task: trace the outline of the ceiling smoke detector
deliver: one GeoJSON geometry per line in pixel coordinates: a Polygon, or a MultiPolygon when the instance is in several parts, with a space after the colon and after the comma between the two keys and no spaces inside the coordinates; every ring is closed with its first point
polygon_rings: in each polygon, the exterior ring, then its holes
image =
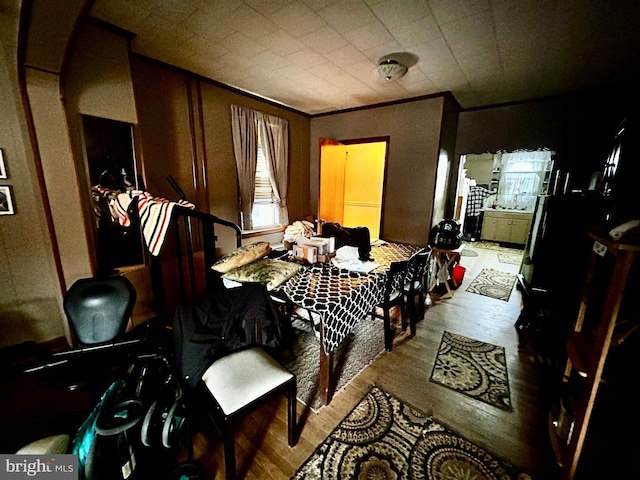
{"type": "Polygon", "coordinates": [[[393,81],[397,80],[402,77],[407,73],[408,67],[394,59],[388,59],[381,61],[378,65],[378,69],[385,81],[393,81]]]}

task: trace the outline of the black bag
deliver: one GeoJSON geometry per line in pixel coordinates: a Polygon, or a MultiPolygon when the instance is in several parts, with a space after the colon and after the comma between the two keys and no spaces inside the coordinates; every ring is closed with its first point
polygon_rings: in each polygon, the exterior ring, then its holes
{"type": "Polygon", "coordinates": [[[368,227],[344,227],[336,222],[328,222],[323,224],[322,229],[322,237],[336,237],[336,248],[346,245],[358,248],[360,261],[371,261],[370,253],[371,249],[370,238],[370,233],[368,227]]]}
{"type": "Polygon", "coordinates": [[[461,231],[461,224],[457,220],[451,219],[444,219],[434,228],[433,235],[433,243],[436,248],[451,250],[457,249],[461,244],[463,235],[461,231]]]}

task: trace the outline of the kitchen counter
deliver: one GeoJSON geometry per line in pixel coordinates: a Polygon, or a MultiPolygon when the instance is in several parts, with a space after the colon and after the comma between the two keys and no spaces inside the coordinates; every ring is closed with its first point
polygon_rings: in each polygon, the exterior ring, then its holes
{"type": "Polygon", "coordinates": [[[510,213],[525,214],[532,215],[534,211],[530,210],[511,209],[501,208],[484,208],[483,211],[486,212],[499,212],[510,213]]]}

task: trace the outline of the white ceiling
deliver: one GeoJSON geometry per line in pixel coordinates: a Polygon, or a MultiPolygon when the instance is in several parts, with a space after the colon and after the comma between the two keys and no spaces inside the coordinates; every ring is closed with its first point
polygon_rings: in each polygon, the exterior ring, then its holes
{"type": "Polygon", "coordinates": [[[634,76],[640,61],[640,1],[634,0],[211,0],[95,0],[91,16],[134,33],[133,51],[309,114],[315,114],[450,91],[464,108],[503,103],[599,87],[614,87],[634,76]],[[413,63],[406,76],[395,82],[385,82],[375,71],[379,58],[399,51],[413,63]]]}

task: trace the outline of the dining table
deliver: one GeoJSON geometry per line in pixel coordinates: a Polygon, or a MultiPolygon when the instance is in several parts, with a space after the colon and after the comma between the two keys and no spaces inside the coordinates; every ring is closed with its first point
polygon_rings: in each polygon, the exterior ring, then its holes
{"type": "Polygon", "coordinates": [[[340,268],[332,262],[319,262],[307,265],[297,274],[278,287],[278,293],[286,296],[293,305],[307,311],[314,317],[319,319],[320,354],[319,365],[319,391],[323,405],[328,405],[331,400],[335,384],[333,376],[333,353],[352,331],[358,322],[369,315],[382,299],[387,273],[392,262],[407,260],[422,248],[407,244],[391,242],[378,242],[372,246],[370,254],[373,263],[354,264],[353,268],[340,268]]]}

